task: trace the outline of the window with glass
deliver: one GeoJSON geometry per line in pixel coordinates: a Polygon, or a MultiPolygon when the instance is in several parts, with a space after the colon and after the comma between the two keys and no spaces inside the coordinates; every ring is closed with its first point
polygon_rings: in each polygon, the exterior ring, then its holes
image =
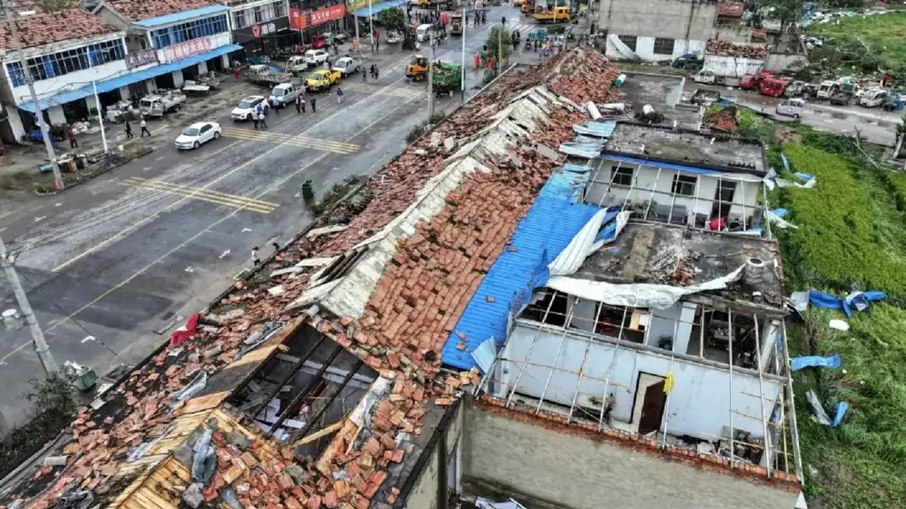
{"type": "Polygon", "coordinates": [[[697,182],[697,177],[695,176],[676,174],[673,179],[672,192],[677,195],[690,196],[694,196],[697,182]]]}
{"type": "MultiPolygon", "coordinates": [[[[121,39],[117,39],[98,43],[74,49],[27,59],[28,68],[34,80],[39,81],[65,75],[74,72],[89,69],[96,66],[123,59],[125,54],[124,46],[121,39]]],[[[26,84],[25,74],[19,61],[7,63],[7,71],[15,88],[26,84]]]]}
{"type": "Polygon", "coordinates": [[[240,10],[235,12],[233,16],[234,24],[234,29],[241,29],[250,25],[247,19],[247,10],[240,10]]]}
{"type": "Polygon", "coordinates": [[[160,49],[172,45],[198,38],[210,36],[225,32],[229,30],[226,14],[220,15],[192,21],[152,31],[151,36],[155,48],[160,49]]]}
{"type": "Polygon", "coordinates": [[[617,168],[613,177],[613,184],[615,185],[628,187],[632,185],[633,172],[633,168],[627,168],[621,167],[617,168]]]}
{"type": "Polygon", "coordinates": [[[655,38],[653,50],[653,54],[664,55],[672,55],[674,50],[675,40],[668,38],[655,38]]]}

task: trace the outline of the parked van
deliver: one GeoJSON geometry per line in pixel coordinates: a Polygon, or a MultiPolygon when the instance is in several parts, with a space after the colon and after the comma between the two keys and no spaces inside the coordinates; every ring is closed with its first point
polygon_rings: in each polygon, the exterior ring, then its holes
{"type": "Polygon", "coordinates": [[[433,25],[429,24],[423,24],[418,26],[416,30],[416,37],[418,42],[424,42],[429,40],[433,31],[433,25]]]}
{"type": "Polygon", "coordinates": [[[272,90],[269,100],[272,107],[277,109],[293,104],[298,96],[302,93],[300,88],[297,88],[293,83],[284,83],[275,86],[272,90]]]}
{"type": "Polygon", "coordinates": [[[788,98],[776,106],[776,114],[779,115],[788,116],[799,119],[804,110],[805,101],[800,98],[788,98]]]}

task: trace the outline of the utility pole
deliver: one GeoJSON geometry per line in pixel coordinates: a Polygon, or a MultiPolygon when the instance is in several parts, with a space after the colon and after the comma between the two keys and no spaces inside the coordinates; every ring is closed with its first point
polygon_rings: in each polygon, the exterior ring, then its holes
{"type": "Polygon", "coordinates": [[[58,368],[49,349],[42,331],[37,321],[26,295],[16,271],[10,260],[4,244],[0,237],[0,264],[5,272],[8,283],[13,289],[16,299],[32,335],[35,350],[46,374],[57,371],[58,368]]]}
{"type": "Polygon", "coordinates": [[[373,20],[373,4],[372,0],[369,0],[369,23],[370,37],[371,47],[372,53],[375,53],[376,49],[374,33],[373,20]]]}
{"type": "Polygon", "coordinates": [[[41,131],[43,140],[48,157],[51,163],[54,177],[54,186],[57,191],[61,191],[65,187],[57,160],[53,146],[49,137],[49,128],[45,122],[38,98],[34,86],[34,81],[26,61],[14,16],[11,6],[11,0],[0,0],[3,2],[5,13],[10,29],[12,40],[16,47],[17,56],[29,90],[36,118],[41,131]]]}
{"type": "Polygon", "coordinates": [[[430,35],[430,47],[428,67],[428,111],[429,117],[428,122],[430,123],[434,115],[434,104],[433,81],[434,57],[434,32],[432,28],[430,35]]]}
{"type": "MultiPolygon", "coordinates": [[[[355,47],[358,59],[359,64],[362,65],[363,63],[361,59],[361,51],[360,47],[361,45],[361,41],[359,31],[359,26],[358,17],[354,11],[353,13],[353,17],[355,32],[355,47]]],[[[361,71],[364,72],[364,70],[361,71]]]]}
{"type": "Polygon", "coordinates": [[[501,25],[498,31],[498,57],[496,73],[499,77],[501,67],[503,66],[503,54],[502,37],[502,33],[506,24],[506,18],[502,17],[501,25]]]}
{"type": "Polygon", "coordinates": [[[461,37],[462,37],[461,74],[461,102],[465,101],[464,97],[466,80],[466,37],[467,15],[467,9],[463,6],[461,20],[462,32],[461,37]]]}

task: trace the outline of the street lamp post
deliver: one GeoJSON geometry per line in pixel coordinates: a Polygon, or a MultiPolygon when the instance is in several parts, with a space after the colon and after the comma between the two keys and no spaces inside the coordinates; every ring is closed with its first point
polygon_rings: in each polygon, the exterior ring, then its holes
{"type": "Polygon", "coordinates": [[[15,296],[23,314],[32,336],[35,350],[44,370],[47,375],[59,369],[50,351],[40,326],[37,322],[33,309],[31,307],[14,266],[8,258],[8,254],[1,237],[0,240],[0,264],[5,272],[8,283],[13,289],[15,296]]]}
{"type": "Polygon", "coordinates": [[[42,133],[42,138],[49,158],[51,163],[54,177],[54,186],[57,191],[63,190],[65,186],[62,177],[53,146],[49,137],[49,128],[44,120],[43,115],[34,85],[33,79],[23,52],[21,40],[19,39],[18,28],[13,17],[13,13],[11,7],[11,0],[2,0],[4,5],[6,18],[9,25],[12,39],[16,47],[17,56],[28,87],[34,110],[37,121],[42,133]]]}
{"type": "Polygon", "coordinates": [[[463,8],[461,19],[462,32],[461,37],[462,37],[461,74],[461,102],[464,102],[464,98],[466,81],[466,37],[467,15],[466,17],[467,10],[463,8]]]}
{"type": "Polygon", "coordinates": [[[434,104],[433,81],[434,57],[434,31],[431,29],[429,41],[430,47],[428,67],[428,122],[430,123],[432,118],[434,117],[434,104]]]}

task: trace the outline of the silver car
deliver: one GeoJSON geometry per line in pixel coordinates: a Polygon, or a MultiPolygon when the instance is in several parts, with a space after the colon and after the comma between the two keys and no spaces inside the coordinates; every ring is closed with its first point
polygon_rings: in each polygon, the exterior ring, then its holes
{"type": "Polygon", "coordinates": [[[776,114],[778,115],[789,116],[798,119],[804,110],[805,101],[800,98],[791,98],[785,100],[776,106],[776,114]]]}

